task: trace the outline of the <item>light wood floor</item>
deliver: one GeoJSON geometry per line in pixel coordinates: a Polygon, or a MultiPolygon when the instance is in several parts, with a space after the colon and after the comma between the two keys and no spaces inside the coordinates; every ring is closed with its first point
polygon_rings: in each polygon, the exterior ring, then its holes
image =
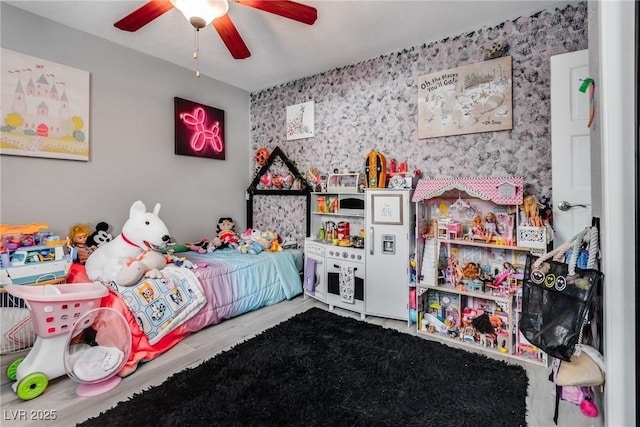
{"type": "MultiPolygon", "coordinates": [[[[17,426],[70,426],[97,415],[121,401],[152,386],[161,384],[167,377],[188,367],[193,367],[238,343],[246,340],[266,329],[314,306],[327,307],[311,298],[300,296],[273,306],[254,311],[193,334],[168,352],[152,361],[140,366],[135,373],[126,378],[111,392],[92,398],[78,398],[75,393],[76,383],[66,376],[53,380],[42,395],[30,401],[21,401],[12,390],[10,382],[5,374],[7,365],[21,354],[6,355],[1,357],[2,372],[0,425],[4,427],[17,426]],[[37,420],[36,417],[55,414],[56,420],[37,420]]],[[[527,402],[528,411],[527,418],[528,425],[534,427],[553,426],[554,399],[551,393],[552,385],[548,380],[549,369],[524,363],[529,377],[529,386],[527,402]]],[[[577,406],[566,402],[561,402],[558,426],[562,427],[603,426],[602,413],[599,418],[586,418],[577,406]]],[[[367,317],[368,322],[396,329],[403,332],[415,335],[415,327],[408,327],[406,322],[372,317],[367,317]]],[[[336,314],[359,318],[356,314],[336,308],[336,314]]],[[[495,425],[501,425],[497,419],[495,425]]],[[[417,398],[415,404],[420,404],[417,398]]]]}

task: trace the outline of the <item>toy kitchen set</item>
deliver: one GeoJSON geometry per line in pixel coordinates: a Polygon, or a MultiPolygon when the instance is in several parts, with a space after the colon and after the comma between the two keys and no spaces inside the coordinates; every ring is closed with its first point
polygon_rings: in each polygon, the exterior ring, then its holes
{"type": "Polygon", "coordinates": [[[363,318],[368,315],[407,320],[409,311],[408,264],[414,243],[412,223],[413,207],[411,201],[411,188],[368,188],[365,173],[330,173],[326,180],[326,191],[312,193],[310,214],[311,234],[305,241],[305,267],[304,288],[305,294],[329,305],[330,311],[336,307],[356,312],[363,318]]]}

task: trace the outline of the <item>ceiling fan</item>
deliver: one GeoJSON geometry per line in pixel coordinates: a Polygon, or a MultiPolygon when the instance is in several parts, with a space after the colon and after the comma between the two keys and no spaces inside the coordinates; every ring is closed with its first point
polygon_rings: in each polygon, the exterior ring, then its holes
{"type": "MultiPolygon", "coordinates": [[[[244,59],[251,55],[247,47],[227,12],[229,7],[228,0],[152,0],[115,23],[114,26],[125,31],[134,32],[175,7],[182,12],[197,31],[211,23],[232,55],[236,59],[244,59]]],[[[317,10],[312,7],[292,1],[268,0],[230,0],[236,3],[288,18],[311,26],[317,20],[317,10]]]]}

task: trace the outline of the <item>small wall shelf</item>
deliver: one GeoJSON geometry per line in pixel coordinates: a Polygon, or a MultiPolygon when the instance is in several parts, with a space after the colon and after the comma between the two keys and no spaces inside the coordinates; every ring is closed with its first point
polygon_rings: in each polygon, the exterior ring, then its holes
{"type": "MultiPolygon", "coordinates": [[[[247,210],[247,215],[246,219],[247,227],[251,228],[253,225],[253,197],[256,195],[273,196],[301,196],[306,198],[306,204],[307,214],[310,210],[310,200],[311,188],[304,177],[303,177],[295,166],[282,151],[278,146],[271,153],[266,162],[257,173],[250,185],[246,190],[247,210]],[[280,158],[294,178],[294,182],[300,182],[300,189],[258,189],[261,177],[269,171],[269,169],[277,158],[280,158]]],[[[308,236],[310,232],[310,217],[306,214],[306,235],[308,236]]]]}

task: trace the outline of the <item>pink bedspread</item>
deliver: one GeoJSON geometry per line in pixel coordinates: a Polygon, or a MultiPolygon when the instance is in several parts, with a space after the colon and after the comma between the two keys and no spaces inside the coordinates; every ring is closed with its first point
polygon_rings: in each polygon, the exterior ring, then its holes
{"type": "MultiPolygon", "coordinates": [[[[103,298],[100,306],[113,308],[124,316],[130,328],[132,339],[132,349],[126,364],[118,374],[123,377],[134,372],[140,362],[151,360],[170,349],[184,339],[190,332],[184,325],[180,326],[168,334],[162,339],[154,345],[150,345],[148,337],[141,329],[138,323],[131,312],[118,294],[110,291],[108,296],[103,298]]],[[[84,266],[76,263],[74,263],[71,268],[67,280],[68,283],[85,283],[90,281],[86,274],[84,266]]]]}

